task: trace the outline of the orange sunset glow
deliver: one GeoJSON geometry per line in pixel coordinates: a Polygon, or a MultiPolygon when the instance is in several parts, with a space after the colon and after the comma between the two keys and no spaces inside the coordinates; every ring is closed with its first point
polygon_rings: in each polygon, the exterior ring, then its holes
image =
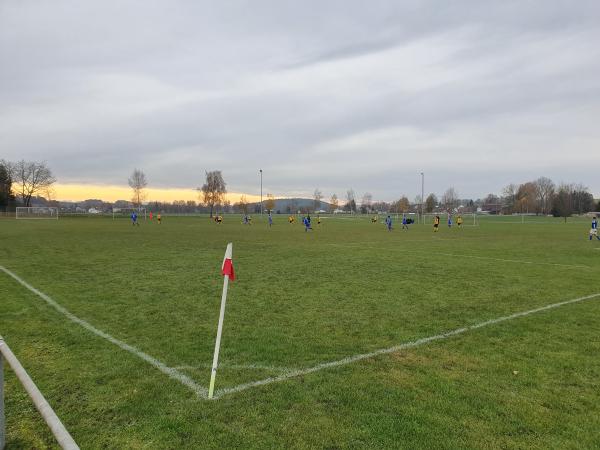
{"type": "MultiPolygon", "coordinates": [[[[82,201],[88,199],[100,199],[109,202],[113,202],[119,200],[130,200],[132,195],[131,189],[127,186],[119,185],[70,184],[62,184],[58,183],[54,186],[55,196],[56,199],[64,201],[82,201]]],[[[191,200],[198,201],[200,197],[195,189],[175,188],[149,188],[145,190],[146,192],[146,201],[171,202],[178,200],[191,200]]],[[[246,196],[247,201],[252,202],[260,201],[260,196],[231,192],[225,196],[232,203],[238,202],[242,194],[246,196]]]]}

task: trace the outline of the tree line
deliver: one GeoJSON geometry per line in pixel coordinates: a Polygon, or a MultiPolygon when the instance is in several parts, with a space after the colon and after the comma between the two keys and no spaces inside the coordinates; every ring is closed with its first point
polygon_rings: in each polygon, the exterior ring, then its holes
{"type": "MultiPolygon", "coordinates": [[[[500,195],[489,194],[483,199],[461,199],[454,186],[449,188],[439,198],[432,192],[424,200],[418,195],[411,202],[405,194],[393,202],[374,202],[372,194],[366,191],[358,203],[353,188],[348,189],[342,199],[334,192],[328,200],[327,212],[341,211],[366,214],[375,212],[396,213],[418,212],[422,210],[427,213],[451,211],[474,212],[478,208],[493,214],[535,214],[567,217],[573,214],[582,214],[592,211],[600,211],[600,200],[597,204],[588,188],[578,183],[555,183],[547,177],[541,177],[535,180],[519,184],[511,183],[505,187],[500,195]]],[[[57,181],[46,162],[25,161],[11,162],[0,159],[0,211],[20,206],[31,206],[31,200],[41,196],[48,201],[54,200],[53,184],[57,181]]],[[[233,206],[226,198],[226,185],[221,170],[205,171],[205,183],[197,189],[200,201],[150,202],[153,209],[169,212],[209,212],[211,217],[216,211],[227,212],[235,211],[246,214],[261,211],[261,204],[250,203],[244,194],[233,206]]],[[[128,183],[132,190],[131,204],[140,208],[147,197],[148,180],[144,172],[136,168],[128,179],[128,183]]],[[[304,213],[320,211],[324,207],[322,191],[317,187],[313,193],[313,206],[297,205],[293,199],[286,205],[285,212],[294,214],[299,210],[304,213]]],[[[269,192],[263,205],[265,211],[274,211],[276,198],[269,192]]]]}
{"type": "MultiPolygon", "coordinates": [[[[481,199],[461,199],[455,187],[450,187],[439,197],[434,193],[430,193],[423,201],[420,196],[416,196],[411,202],[405,194],[393,202],[373,202],[373,196],[368,192],[363,195],[361,203],[357,204],[355,193],[353,189],[347,190],[341,205],[341,211],[354,213],[359,212],[364,214],[375,212],[396,213],[423,212],[427,213],[442,212],[476,212],[479,208],[483,211],[494,214],[522,214],[553,215],[557,217],[567,217],[573,214],[582,214],[593,211],[600,211],[600,201],[596,202],[589,188],[579,183],[564,183],[556,184],[550,179],[546,177],[541,177],[537,179],[520,184],[511,183],[503,189],[501,195],[489,194],[481,199]]],[[[329,199],[329,212],[340,211],[340,200],[334,192],[329,199]]],[[[314,192],[314,211],[323,197],[322,192],[317,188],[314,192]]]]}

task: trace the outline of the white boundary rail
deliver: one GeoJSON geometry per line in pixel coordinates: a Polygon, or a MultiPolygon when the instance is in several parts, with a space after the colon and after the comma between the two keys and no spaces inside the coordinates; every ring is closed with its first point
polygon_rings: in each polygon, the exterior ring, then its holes
{"type": "Polygon", "coordinates": [[[4,397],[3,392],[4,382],[3,359],[7,359],[6,360],[32,400],[36,408],[48,425],[60,446],[66,450],[79,450],[78,446],[27,373],[16,357],[0,335],[0,450],[4,449],[6,442],[6,437],[4,403],[4,397]]]}

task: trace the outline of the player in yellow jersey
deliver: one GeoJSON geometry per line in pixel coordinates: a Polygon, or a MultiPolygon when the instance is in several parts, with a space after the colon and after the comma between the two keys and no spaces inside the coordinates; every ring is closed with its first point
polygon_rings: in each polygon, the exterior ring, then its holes
{"type": "Polygon", "coordinates": [[[437,214],[434,219],[434,232],[438,232],[439,228],[440,220],[440,218],[437,214]]]}
{"type": "Polygon", "coordinates": [[[458,215],[457,219],[456,220],[456,221],[458,228],[462,228],[463,220],[461,215],[458,215]]]}

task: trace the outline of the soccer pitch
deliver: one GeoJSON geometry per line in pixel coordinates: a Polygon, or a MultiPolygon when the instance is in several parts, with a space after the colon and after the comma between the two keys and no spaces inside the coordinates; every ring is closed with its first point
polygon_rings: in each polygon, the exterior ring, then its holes
{"type": "MultiPolygon", "coordinates": [[[[66,218],[55,221],[19,221],[1,218],[0,279],[0,332],[82,448],[599,448],[600,436],[600,258],[600,242],[587,240],[588,220],[540,218],[481,218],[479,225],[448,229],[445,225],[434,235],[431,225],[413,225],[405,232],[397,220],[392,233],[365,218],[326,218],[308,234],[300,224],[289,225],[284,215],[276,216],[272,229],[256,215],[252,226],[243,226],[239,217],[227,216],[220,226],[204,217],[165,217],[161,226],[148,220],[133,228],[127,219],[66,218]],[[229,288],[215,400],[206,400],[222,287],[220,267],[227,242],[232,242],[236,279],[229,288]]],[[[47,448],[56,444],[11,372],[7,371],[6,404],[9,448],[47,448]]]]}

